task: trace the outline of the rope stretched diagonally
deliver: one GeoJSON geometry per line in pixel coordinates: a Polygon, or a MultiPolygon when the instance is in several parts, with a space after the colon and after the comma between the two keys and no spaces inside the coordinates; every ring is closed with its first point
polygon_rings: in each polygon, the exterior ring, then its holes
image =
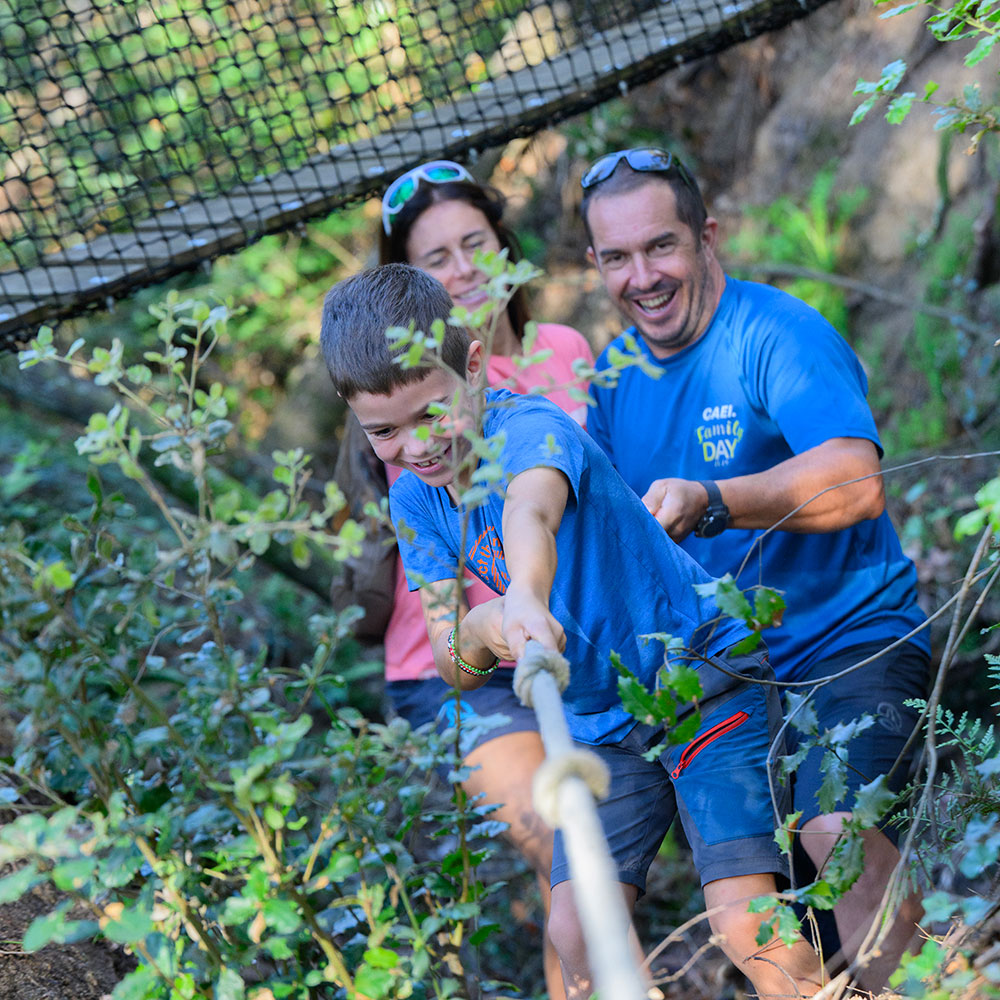
{"type": "Polygon", "coordinates": [[[646,992],[629,945],[630,921],[596,810],[595,798],[606,796],[610,779],[604,763],[592,752],[573,745],[564,716],[561,695],[569,680],[569,664],[560,654],[531,639],[514,673],[514,689],[523,704],[534,709],[547,755],[534,780],[535,809],[552,826],[561,829],[572,876],[574,894],[597,990],[603,1000],[644,1000],[646,992]]]}

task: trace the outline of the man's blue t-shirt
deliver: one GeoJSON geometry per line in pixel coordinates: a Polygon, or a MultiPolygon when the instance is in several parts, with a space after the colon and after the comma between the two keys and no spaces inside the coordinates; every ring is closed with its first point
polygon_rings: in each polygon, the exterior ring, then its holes
{"type": "MultiPolygon", "coordinates": [[[[550,467],[561,471],[569,481],[569,498],[556,538],[558,560],[549,608],[565,629],[572,681],[563,695],[573,738],[594,745],[621,739],[635,723],[621,705],[611,651],[650,688],[665,660],[663,643],[644,640],[642,636],[661,632],[680,638],[687,648],[710,657],[748,635],[743,625],[721,617],[715,601],[698,595],[693,587],[712,579],[661,530],[589,435],[552,403],[538,397],[520,396],[505,390],[487,390],[484,437],[502,443],[499,460],[505,482],[531,468],[550,467]]],[[[467,510],[456,507],[445,489],[429,487],[411,472],[404,472],[390,490],[390,511],[397,530],[400,552],[410,587],[453,578],[461,547],[464,516],[469,517],[465,534],[468,568],[501,594],[508,583],[502,536],[503,494],[494,491],[482,506],[467,510]]],[[[733,680],[716,669],[699,669],[705,698],[728,689],[733,680]]]]}
{"type": "MultiPolygon", "coordinates": [[[[865,438],[881,448],[866,396],[868,382],[854,352],[820,314],[797,299],[770,286],[727,278],[725,290],[709,328],[698,340],[666,359],[655,359],[635,329],[628,331],[660,377],[656,380],[635,367],[622,369],[617,387],[591,390],[597,405],[588,414],[588,428],[628,484],[641,497],[655,479],[721,480],[759,472],[835,437],[865,438]]],[[[783,592],[788,606],[781,626],[765,632],[776,675],[783,680],[798,680],[802,670],[824,656],[860,643],[898,639],[925,620],[916,600],[916,572],[904,555],[887,512],[842,531],[816,534],[729,529],[711,540],[690,535],[681,546],[717,577],[731,572],[743,589],[759,583],[783,592]]],[[[608,351],[627,349],[622,335],[600,356],[598,368],[609,368],[608,351]]],[[[927,650],[926,630],[911,641],[927,650]]]]}

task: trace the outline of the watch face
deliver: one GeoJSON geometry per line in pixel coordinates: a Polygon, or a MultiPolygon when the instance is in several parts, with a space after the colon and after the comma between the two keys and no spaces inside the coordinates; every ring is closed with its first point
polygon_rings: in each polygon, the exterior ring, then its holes
{"type": "Polygon", "coordinates": [[[694,533],[697,537],[712,538],[717,536],[725,530],[729,522],[729,514],[728,507],[721,500],[717,502],[712,502],[696,526],[694,533]]]}
{"type": "Polygon", "coordinates": [[[715,537],[722,533],[725,529],[728,521],[728,513],[713,512],[706,513],[706,514],[699,523],[695,533],[701,537],[710,538],[715,537]]]}

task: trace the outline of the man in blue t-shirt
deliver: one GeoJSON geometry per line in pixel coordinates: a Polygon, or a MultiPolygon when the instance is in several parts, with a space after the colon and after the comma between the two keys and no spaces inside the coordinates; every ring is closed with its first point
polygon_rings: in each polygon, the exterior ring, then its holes
{"type": "MultiPolygon", "coordinates": [[[[715,601],[697,589],[711,584],[709,576],[661,531],[594,441],[563,410],[543,399],[482,388],[484,346],[456,326],[445,325],[436,355],[415,368],[397,363],[406,348],[390,349],[385,330],[413,323],[425,332],[450,313],[449,295],[433,277],[406,265],[386,265],[333,286],[324,303],[320,345],[335,387],[351,408],[379,459],[405,469],[390,491],[390,507],[409,584],[421,594],[429,636],[440,675],[461,692],[484,685],[502,659],[518,659],[530,638],[550,649],[564,649],[572,670],[564,701],[571,733],[604,760],[611,774],[611,793],[598,807],[624,896],[630,908],[644,889],[645,874],[674,815],[679,813],[702,880],[713,929],[726,953],[752,980],[760,997],[809,996],[820,986],[819,957],[804,940],[762,948],[755,943],[764,916],[747,909],[747,899],[773,892],[784,862],[774,843],[774,809],[769,790],[767,757],[781,717],[769,667],[762,653],[739,654],[730,647],[749,636],[744,624],[723,618],[715,601]],[[663,632],[672,635],[682,649],[669,654],[694,666],[701,684],[699,728],[690,742],[648,755],[663,739],[662,728],[638,724],[621,707],[612,652],[650,688],[664,664],[663,632]],[[470,610],[456,585],[463,564],[503,595],[470,610]]],[[[549,933],[561,962],[569,1000],[585,1000],[594,992],[560,836],[555,837],[549,933]]]]}
{"type": "MultiPolygon", "coordinates": [[[[638,352],[644,363],[621,370],[615,387],[595,389],[587,427],[665,531],[715,576],[732,575],[743,590],[760,585],[782,591],[788,606],[781,626],[766,633],[776,677],[808,692],[812,683],[875,657],[814,694],[820,730],[870,712],[876,723],[849,744],[848,786],[832,815],[821,815],[817,801],[822,753],[814,749],[794,775],[794,808],[802,811],[800,843],[816,868],[821,868],[861,785],[892,770],[891,786],[901,788],[911,757],[898,762],[917,719],[903,701],[926,694],[929,656],[925,619],[917,604],[915,569],[904,555],[884,507],[879,438],[866,399],[867,381],[855,353],[816,311],[778,289],[727,277],[716,257],[718,222],[708,216],[696,183],[682,163],[665,150],[647,148],[621,151],[599,158],[583,177],[583,216],[590,240],[587,256],[597,268],[614,303],[632,325],[599,359],[598,368],[610,368],[617,352],[638,352]]],[[[899,856],[889,830],[865,832],[865,871],[834,911],[845,956],[852,960],[881,903],[884,889],[899,856]]],[[[893,933],[861,982],[877,991],[911,938],[921,908],[914,898],[901,907],[893,933]]]]}

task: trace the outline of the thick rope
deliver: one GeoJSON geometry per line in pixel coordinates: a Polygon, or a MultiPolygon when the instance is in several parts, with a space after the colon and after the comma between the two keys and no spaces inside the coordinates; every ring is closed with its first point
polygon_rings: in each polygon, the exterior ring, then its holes
{"type": "Polygon", "coordinates": [[[536,810],[551,826],[562,829],[572,878],[573,890],[597,991],[604,1000],[643,1000],[647,995],[629,944],[630,920],[596,810],[595,797],[602,798],[608,793],[609,777],[606,766],[594,753],[573,744],[565,718],[560,693],[569,682],[569,666],[564,657],[532,640],[516,666],[513,688],[524,705],[534,708],[546,752],[546,760],[535,775],[533,793],[536,810]]]}

